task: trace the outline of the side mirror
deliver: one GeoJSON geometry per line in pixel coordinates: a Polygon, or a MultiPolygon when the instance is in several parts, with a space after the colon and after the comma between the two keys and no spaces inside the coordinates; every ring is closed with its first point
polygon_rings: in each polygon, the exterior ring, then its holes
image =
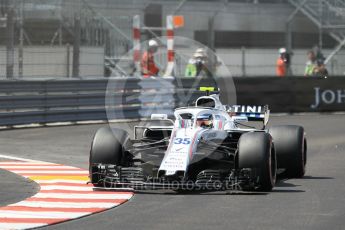
{"type": "Polygon", "coordinates": [[[166,120],[168,118],[167,114],[151,114],[151,120],[166,120]]]}

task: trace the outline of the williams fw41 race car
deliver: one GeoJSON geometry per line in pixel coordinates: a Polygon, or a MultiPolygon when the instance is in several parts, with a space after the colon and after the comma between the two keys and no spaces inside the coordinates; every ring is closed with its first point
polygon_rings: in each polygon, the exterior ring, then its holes
{"type": "Polygon", "coordinates": [[[190,189],[264,191],[271,191],[275,185],[277,172],[282,172],[289,178],[302,178],[305,173],[307,154],[306,136],[303,127],[294,125],[276,126],[266,129],[269,117],[269,111],[267,106],[226,106],[221,103],[218,95],[214,94],[200,97],[196,100],[195,105],[183,108],[177,108],[174,112],[174,120],[168,119],[166,114],[153,114],[145,126],[135,126],[134,131],[134,138],[130,139],[129,135],[125,130],[107,127],[100,128],[96,133],[91,146],[89,171],[90,181],[94,186],[106,189],[132,190],[151,189],[172,189],[177,191],[190,189]],[[250,126],[256,121],[260,121],[261,128],[250,126]]]}

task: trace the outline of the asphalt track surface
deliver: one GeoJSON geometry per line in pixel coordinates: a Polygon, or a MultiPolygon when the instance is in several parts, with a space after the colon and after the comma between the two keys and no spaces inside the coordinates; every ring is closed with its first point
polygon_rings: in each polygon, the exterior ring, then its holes
{"type": "Polygon", "coordinates": [[[34,195],[38,192],[38,185],[34,182],[18,175],[12,173],[5,170],[0,170],[0,187],[1,185],[0,192],[0,202],[1,206],[7,206],[5,205],[16,203],[34,195]]]}
{"type": "MultiPolygon", "coordinates": [[[[270,125],[285,124],[298,124],[304,126],[308,136],[308,156],[307,175],[302,179],[292,179],[280,181],[271,193],[244,193],[226,194],[222,192],[199,194],[178,194],[168,191],[149,193],[138,193],[128,202],[117,208],[87,217],[42,228],[47,229],[154,229],[174,230],[179,229],[275,229],[314,229],[345,229],[344,221],[345,209],[345,115],[297,115],[293,116],[272,116],[270,125]]],[[[88,167],[88,153],[93,134],[101,125],[84,125],[80,126],[72,126],[26,129],[0,131],[0,154],[5,154],[86,168],[88,167]]],[[[0,199],[1,205],[8,204],[7,196],[13,196],[3,185],[9,176],[16,177],[8,174],[1,178],[0,194],[5,197],[0,199]]],[[[26,182],[17,178],[9,185],[17,187],[25,186],[26,182]]],[[[25,197],[29,191],[27,187],[20,196],[25,197]]],[[[128,124],[119,124],[120,127],[128,128],[128,124]]],[[[22,197],[10,198],[16,201],[22,197]]],[[[36,193],[34,185],[31,192],[36,193]]]]}

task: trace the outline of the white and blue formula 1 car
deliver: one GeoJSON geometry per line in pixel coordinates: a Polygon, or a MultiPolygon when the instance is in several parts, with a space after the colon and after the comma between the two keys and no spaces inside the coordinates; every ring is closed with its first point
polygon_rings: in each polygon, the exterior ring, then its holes
{"type": "Polygon", "coordinates": [[[147,125],[134,128],[134,139],[130,139],[129,135],[125,130],[107,127],[103,127],[96,132],[92,144],[90,154],[90,182],[97,187],[116,189],[172,189],[176,190],[195,189],[232,189],[250,191],[271,191],[275,184],[277,172],[284,172],[285,176],[298,178],[303,177],[305,173],[307,150],[304,128],[300,126],[276,126],[266,129],[269,117],[269,111],[267,106],[226,106],[221,103],[217,94],[199,97],[193,106],[182,108],[177,108],[174,113],[175,120],[168,119],[165,114],[153,114],[147,125]],[[263,121],[262,128],[258,129],[248,125],[253,121],[263,121]]]}

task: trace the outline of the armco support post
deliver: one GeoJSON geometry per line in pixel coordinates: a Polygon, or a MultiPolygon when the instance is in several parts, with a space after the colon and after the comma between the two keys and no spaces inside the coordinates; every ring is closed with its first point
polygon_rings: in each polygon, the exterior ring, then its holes
{"type": "Polygon", "coordinates": [[[9,8],[7,12],[7,22],[6,31],[7,35],[6,48],[6,76],[8,79],[12,79],[14,76],[13,77],[14,71],[14,11],[12,7],[9,7],[9,8]]]}
{"type": "Polygon", "coordinates": [[[70,75],[70,44],[67,43],[66,48],[66,77],[68,78],[72,77],[70,75]]]}
{"type": "Polygon", "coordinates": [[[80,24],[80,18],[81,17],[77,16],[74,21],[74,33],[73,52],[73,62],[72,73],[72,77],[79,77],[79,72],[80,62],[79,57],[80,59],[80,35],[81,31],[80,24]]]}

